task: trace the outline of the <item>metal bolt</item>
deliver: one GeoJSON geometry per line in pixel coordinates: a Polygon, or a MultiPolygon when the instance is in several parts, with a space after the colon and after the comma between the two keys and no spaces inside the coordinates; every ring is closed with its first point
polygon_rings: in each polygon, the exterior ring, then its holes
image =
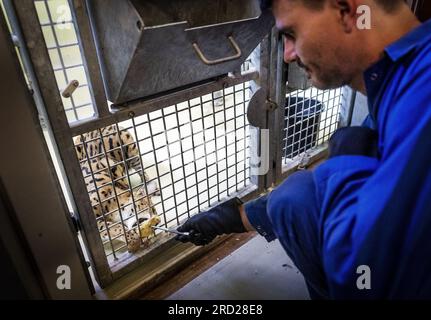
{"type": "Polygon", "coordinates": [[[267,110],[272,111],[273,111],[278,108],[278,105],[274,102],[270,100],[267,100],[266,105],[267,103],[267,110]]]}
{"type": "Polygon", "coordinates": [[[62,94],[63,97],[66,98],[70,98],[73,93],[79,86],[79,82],[76,80],[72,80],[63,91],[62,94]]]}
{"type": "Polygon", "coordinates": [[[131,118],[135,117],[135,113],[132,111],[131,110],[128,114],[129,118],[131,118]]]}

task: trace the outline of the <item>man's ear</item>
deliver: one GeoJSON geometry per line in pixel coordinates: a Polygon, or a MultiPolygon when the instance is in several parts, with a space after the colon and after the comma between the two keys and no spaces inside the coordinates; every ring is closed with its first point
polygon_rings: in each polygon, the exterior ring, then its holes
{"type": "Polygon", "coordinates": [[[343,29],[347,33],[351,33],[356,26],[357,22],[357,16],[358,0],[329,0],[334,8],[338,11],[339,21],[343,29]]]}

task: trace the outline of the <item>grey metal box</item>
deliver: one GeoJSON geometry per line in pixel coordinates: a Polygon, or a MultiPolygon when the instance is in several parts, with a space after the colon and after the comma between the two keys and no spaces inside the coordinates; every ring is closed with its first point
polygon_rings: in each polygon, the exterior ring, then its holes
{"type": "Polygon", "coordinates": [[[88,2],[92,19],[93,29],[97,40],[99,60],[101,64],[105,86],[110,101],[119,104],[157,94],[216,77],[238,69],[253,50],[270,30],[274,22],[272,15],[268,12],[261,14],[257,0],[184,0],[180,1],[164,0],[93,0],[88,2]]]}

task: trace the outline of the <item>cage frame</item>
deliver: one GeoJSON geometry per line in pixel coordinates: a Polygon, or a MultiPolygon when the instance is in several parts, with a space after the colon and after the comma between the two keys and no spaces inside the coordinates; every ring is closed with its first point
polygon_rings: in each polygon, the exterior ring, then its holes
{"type": "MultiPolygon", "coordinates": [[[[241,197],[245,201],[251,200],[281,182],[291,173],[325,157],[326,146],[319,146],[308,155],[308,162],[298,161],[292,165],[287,166],[282,163],[282,154],[284,111],[286,96],[286,66],[283,61],[283,42],[280,34],[274,28],[260,44],[260,70],[247,72],[242,74],[229,75],[201,83],[197,83],[181,89],[136,101],[120,106],[114,106],[111,113],[108,105],[91,26],[91,22],[86,0],[67,0],[71,10],[77,36],[83,58],[83,64],[87,72],[89,86],[92,96],[95,115],[91,118],[70,124],[62,107],[63,103],[57,85],[50,59],[41,28],[35,28],[39,23],[34,2],[25,0],[11,0],[23,35],[29,62],[34,68],[35,85],[40,93],[40,99],[44,106],[46,121],[51,129],[58,155],[62,162],[83,232],[83,239],[87,248],[96,279],[101,286],[106,287],[135,268],[168,251],[172,253],[178,245],[172,238],[166,237],[160,241],[160,245],[150,251],[144,250],[136,256],[120,261],[113,265],[109,264],[97,226],[85,183],[82,177],[80,164],[75,154],[73,137],[104,127],[113,123],[117,123],[164,108],[171,105],[205,95],[224,88],[250,81],[255,81],[266,90],[268,101],[273,102],[276,108],[267,110],[265,115],[269,130],[269,170],[265,176],[249,176],[253,185],[233,195],[241,197]]],[[[259,144],[258,139],[251,139],[251,144],[259,144]]],[[[190,250],[190,256],[196,255],[197,250],[190,250]]],[[[184,246],[177,250],[184,250],[184,246]]]]}
{"type": "MultiPolygon", "coordinates": [[[[173,243],[173,239],[168,239],[150,253],[146,252],[130,261],[123,261],[113,267],[108,264],[98,230],[84,181],[81,177],[81,168],[75,153],[72,137],[76,136],[89,131],[98,129],[114,122],[118,123],[127,119],[154,111],[175,103],[204,95],[223,88],[248,81],[265,79],[255,71],[232,77],[228,76],[215,80],[191,86],[185,89],[142,101],[137,101],[127,106],[123,106],[114,113],[109,112],[95,46],[92,37],[89,17],[87,13],[87,5],[85,0],[69,0],[69,4],[76,23],[76,30],[78,39],[84,59],[83,63],[89,76],[89,82],[93,95],[95,111],[95,116],[90,120],[75,122],[70,126],[63,109],[59,107],[63,105],[57,86],[47,47],[44,45],[44,39],[41,28],[33,28],[39,25],[37,13],[33,1],[19,0],[13,0],[14,8],[35,74],[35,85],[39,88],[46,111],[47,121],[51,126],[54,138],[78,212],[80,223],[83,230],[83,237],[85,244],[89,250],[89,257],[95,272],[96,279],[102,287],[106,287],[114,281],[147,260],[159,254],[173,243]]],[[[256,185],[241,191],[238,195],[245,201],[254,198],[265,190],[266,182],[263,176],[251,178],[256,185]]],[[[266,77],[271,76],[267,72],[266,77]]]]}

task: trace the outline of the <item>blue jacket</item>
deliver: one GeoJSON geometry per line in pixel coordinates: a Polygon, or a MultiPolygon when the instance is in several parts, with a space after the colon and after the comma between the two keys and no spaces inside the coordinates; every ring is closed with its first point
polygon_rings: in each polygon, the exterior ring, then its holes
{"type": "MultiPolygon", "coordinates": [[[[323,266],[331,298],[431,298],[431,19],[385,49],[385,56],[364,73],[367,91],[371,124],[379,133],[379,159],[357,156],[340,156],[329,159],[313,172],[320,206],[319,235],[323,266]],[[361,265],[370,266],[372,290],[358,290],[356,283],[358,278],[357,269],[361,265]]],[[[249,221],[270,241],[275,237],[269,217],[264,211],[268,197],[264,197],[245,206],[249,221]]],[[[276,232],[279,238],[288,231],[276,232]]]]}

